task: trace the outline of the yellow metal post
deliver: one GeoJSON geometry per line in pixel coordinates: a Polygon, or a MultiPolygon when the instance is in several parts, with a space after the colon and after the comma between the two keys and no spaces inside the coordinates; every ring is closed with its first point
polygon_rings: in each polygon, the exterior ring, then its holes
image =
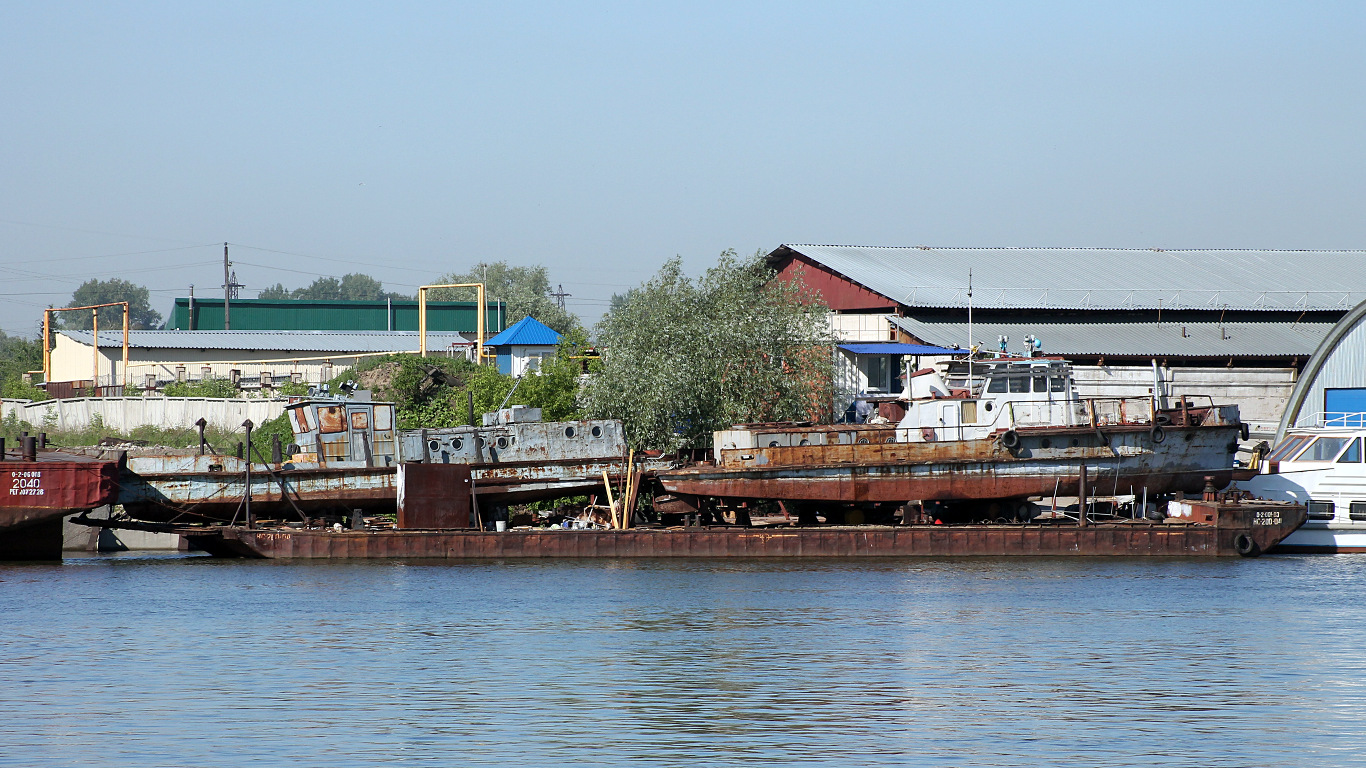
{"type": "Polygon", "coordinates": [[[92,333],[93,365],[94,369],[92,383],[92,388],[97,397],[99,384],[98,383],[99,358],[98,323],[98,308],[92,311],[92,333]]]}
{"type": "Polygon", "coordinates": [[[486,310],[485,287],[484,283],[467,283],[465,284],[444,284],[420,286],[418,292],[419,314],[419,352],[422,357],[427,357],[426,336],[426,293],[427,289],[446,288],[460,288],[471,287],[477,289],[477,304],[476,313],[477,317],[476,364],[483,364],[483,346],[486,327],[486,310]]]}
{"type": "Polygon", "coordinates": [[[50,381],[50,370],[51,350],[49,345],[50,341],[51,327],[51,317],[52,309],[50,308],[45,310],[43,320],[43,347],[43,380],[44,384],[50,381]]]}

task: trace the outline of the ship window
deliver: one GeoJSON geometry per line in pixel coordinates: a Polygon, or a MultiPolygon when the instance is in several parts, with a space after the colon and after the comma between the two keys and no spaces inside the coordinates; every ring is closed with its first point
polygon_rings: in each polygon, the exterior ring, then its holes
{"type": "Polygon", "coordinates": [[[1351,501],[1349,508],[1349,516],[1351,520],[1358,521],[1366,521],[1366,502],[1360,501],[1351,501]]]}
{"type": "Polygon", "coordinates": [[[346,431],[346,425],[344,408],[336,406],[331,406],[319,409],[319,419],[322,433],[338,433],[346,431]]]}
{"type": "Polygon", "coordinates": [[[1066,378],[1062,376],[1052,376],[1050,380],[1051,391],[1056,392],[1064,392],[1066,388],[1066,378]]]}
{"type": "Polygon", "coordinates": [[[1338,460],[1338,463],[1360,463],[1362,454],[1361,451],[1361,442],[1360,438],[1354,438],[1338,460]]]}
{"type": "Polygon", "coordinates": [[[977,403],[974,401],[966,401],[961,404],[961,423],[968,424],[974,424],[977,420],[977,403]]]}
{"type": "Polygon", "coordinates": [[[1307,503],[1307,515],[1308,519],[1321,520],[1332,520],[1335,516],[1335,503],[1332,501],[1314,501],[1312,500],[1307,503]]]}
{"type": "Polygon", "coordinates": [[[1306,444],[1310,438],[1302,436],[1294,436],[1289,438],[1278,447],[1268,458],[1269,461],[1283,461],[1287,460],[1306,444]]]}
{"type": "Polygon", "coordinates": [[[1347,438],[1329,437],[1320,437],[1311,444],[1297,459],[1301,461],[1332,461],[1341,450],[1347,441],[1347,438]]]}
{"type": "Polygon", "coordinates": [[[368,414],[362,411],[355,411],[350,414],[351,426],[352,430],[368,430],[368,414]]]}
{"type": "Polygon", "coordinates": [[[1033,391],[1036,393],[1046,393],[1048,390],[1048,381],[1046,376],[1042,375],[1035,375],[1033,378],[1033,391]]]}
{"type": "Polygon", "coordinates": [[[1012,393],[1028,393],[1030,380],[1027,376],[1021,375],[1009,378],[1009,391],[1012,393]]]}
{"type": "Polygon", "coordinates": [[[1007,392],[1007,379],[1003,376],[999,375],[995,375],[990,380],[987,391],[990,393],[1003,393],[1007,392]]]}
{"type": "Polygon", "coordinates": [[[389,405],[376,405],[373,407],[374,415],[374,428],[377,430],[387,430],[392,429],[392,420],[393,408],[389,405]]]}

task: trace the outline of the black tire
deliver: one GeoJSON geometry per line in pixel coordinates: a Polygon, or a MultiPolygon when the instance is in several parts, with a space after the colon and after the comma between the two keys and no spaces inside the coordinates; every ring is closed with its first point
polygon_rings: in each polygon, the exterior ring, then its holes
{"type": "Polygon", "coordinates": [[[1240,435],[1242,440],[1248,440],[1250,436],[1250,428],[1248,424],[1244,422],[1240,424],[1240,435]]]}
{"type": "Polygon", "coordinates": [[[1013,430],[1007,430],[1000,438],[1002,446],[1008,449],[1014,449],[1020,446],[1020,439],[1018,434],[1013,430]]]}
{"type": "Polygon", "coordinates": [[[1247,533],[1238,533],[1233,540],[1233,547],[1238,554],[1245,557],[1253,557],[1260,554],[1259,549],[1255,541],[1251,535],[1247,533]]]}
{"type": "Polygon", "coordinates": [[[1162,443],[1166,438],[1166,430],[1160,425],[1154,425],[1150,431],[1150,436],[1153,443],[1158,444],[1162,443]]]}

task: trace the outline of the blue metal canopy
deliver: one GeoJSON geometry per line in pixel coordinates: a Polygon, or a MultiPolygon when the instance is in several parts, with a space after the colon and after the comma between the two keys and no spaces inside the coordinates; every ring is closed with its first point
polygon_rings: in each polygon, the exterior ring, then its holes
{"type": "Polygon", "coordinates": [[[553,346],[559,343],[561,335],[529,315],[488,340],[484,345],[493,347],[514,345],[539,346],[553,346]]]}

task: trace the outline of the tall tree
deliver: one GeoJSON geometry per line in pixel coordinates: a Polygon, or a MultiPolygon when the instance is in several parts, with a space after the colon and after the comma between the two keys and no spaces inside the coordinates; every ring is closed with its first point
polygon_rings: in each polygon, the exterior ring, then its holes
{"type": "Polygon", "coordinates": [[[718,263],[697,280],[687,278],[677,258],[668,261],[650,281],[626,294],[595,328],[597,341],[604,347],[601,371],[590,380],[583,395],[586,409],[593,417],[622,419],[633,446],[669,449],[710,446],[713,432],[736,423],[785,420],[829,420],[832,398],[833,339],[827,320],[828,309],[820,297],[794,282],[777,280],[760,253],[741,259],[730,249],[720,255],[718,263]]]}
{"type": "MultiPolygon", "coordinates": [[[[447,274],[437,279],[440,284],[461,283],[485,283],[487,301],[503,301],[506,306],[505,324],[509,325],[529,315],[564,335],[581,326],[577,316],[565,309],[561,309],[550,293],[552,288],[547,269],[543,266],[512,266],[504,261],[486,263],[479,262],[466,272],[447,274]]],[[[433,300],[469,300],[471,292],[454,289],[434,289],[427,297],[433,300]]]]}
{"type": "MultiPolygon", "coordinates": [[[[98,304],[127,301],[129,305],[129,320],[131,329],[142,330],[160,327],[162,323],[162,316],[150,307],[148,288],[115,278],[105,281],[94,279],[88,280],[75,290],[68,307],[90,306],[98,304]]],[[[93,325],[92,312],[56,312],[57,321],[61,327],[71,329],[90,330],[93,325]]],[[[122,307],[106,307],[97,311],[101,329],[122,328],[122,307]]]]}
{"type": "Polygon", "coordinates": [[[42,347],[39,339],[30,339],[8,335],[0,330],[0,392],[5,397],[36,399],[45,399],[41,392],[30,386],[24,385],[22,377],[27,372],[41,369],[43,361],[42,347]]]}
{"type": "Polygon", "coordinates": [[[343,276],[340,280],[329,276],[316,278],[309,286],[289,290],[281,283],[265,288],[258,294],[258,298],[276,300],[300,299],[305,300],[345,300],[368,301],[382,300],[387,298],[398,299],[407,299],[412,297],[403,294],[384,291],[381,282],[370,276],[358,273],[351,273],[343,276]]]}

